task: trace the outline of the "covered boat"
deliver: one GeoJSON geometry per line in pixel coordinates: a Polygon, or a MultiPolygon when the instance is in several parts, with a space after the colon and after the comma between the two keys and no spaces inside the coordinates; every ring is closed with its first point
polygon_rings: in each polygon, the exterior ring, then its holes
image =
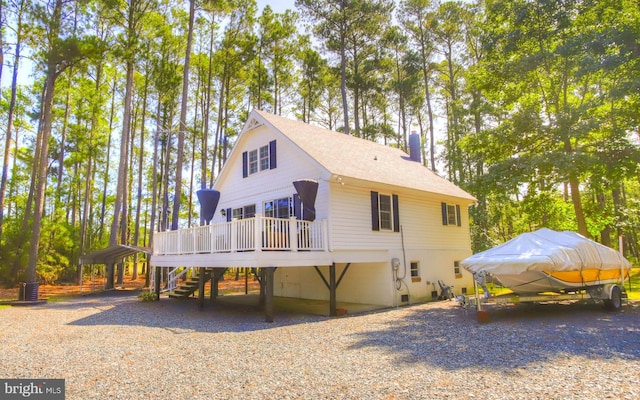
{"type": "Polygon", "coordinates": [[[565,231],[559,232],[544,228],[534,232],[522,234],[496,247],[474,255],[462,261],[461,265],[476,276],[490,274],[504,286],[519,294],[527,294],[575,290],[599,285],[619,283],[628,276],[631,265],[619,252],[584,237],[574,232],[565,231]]]}

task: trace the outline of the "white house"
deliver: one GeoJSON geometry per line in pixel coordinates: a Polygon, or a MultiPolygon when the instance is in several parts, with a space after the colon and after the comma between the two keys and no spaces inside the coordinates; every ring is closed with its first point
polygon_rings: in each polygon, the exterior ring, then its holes
{"type": "Polygon", "coordinates": [[[229,267],[258,267],[272,275],[264,275],[268,295],[330,301],[331,313],[335,315],[335,301],[377,305],[384,307],[427,301],[439,290],[438,280],[454,287],[454,293],[459,294],[473,287],[472,276],[457,264],[471,254],[468,208],[475,200],[473,196],[424,167],[419,160],[419,142],[412,138],[412,158],[401,150],[260,111],[253,110],[213,188],[219,192],[219,202],[209,225],[176,231],[160,232],[155,235],[152,263],[155,267],[198,267],[223,269],[229,267]]]}

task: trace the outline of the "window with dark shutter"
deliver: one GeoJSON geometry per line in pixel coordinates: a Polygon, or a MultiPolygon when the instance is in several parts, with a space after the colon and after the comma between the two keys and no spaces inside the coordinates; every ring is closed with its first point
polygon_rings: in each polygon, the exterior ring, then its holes
{"type": "Polygon", "coordinates": [[[261,146],[259,150],[259,159],[260,171],[270,169],[270,162],[269,147],[267,146],[261,146]]]}
{"type": "Polygon", "coordinates": [[[256,173],[260,170],[258,169],[259,161],[258,150],[252,150],[248,152],[248,170],[249,175],[251,175],[256,173]]]}
{"type": "Polygon", "coordinates": [[[378,203],[379,207],[380,230],[393,230],[392,207],[392,203],[391,196],[387,195],[380,194],[378,203]]]}
{"type": "Polygon", "coordinates": [[[267,145],[262,146],[256,149],[246,151],[242,153],[242,173],[244,178],[262,171],[275,169],[277,167],[276,152],[276,141],[274,140],[267,145]]]}
{"type": "Polygon", "coordinates": [[[442,220],[442,224],[445,225],[462,226],[461,215],[461,210],[460,205],[453,205],[442,202],[441,204],[442,220]]]}
{"type": "Polygon", "coordinates": [[[398,198],[397,194],[392,196],[393,210],[393,228],[394,232],[400,232],[399,208],[398,198]]]}
{"type": "Polygon", "coordinates": [[[448,225],[457,225],[456,211],[456,207],[453,205],[447,205],[447,211],[448,225]]]}
{"type": "Polygon", "coordinates": [[[248,175],[248,151],[247,153],[246,151],[242,153],[242,160],[243,166],[242,164],[243,171],[242,169],[243,177],[244,178],[246,178],[248,175]]]}
{"type": "Polygon", "coordinates": [[[371,191],[371,206],[372,226],[372,230],[375,231],[379,231],[380,229],[379,217],[378,196],[378,192],[371,191]]]}
{"type": "Polygon", "coordinates": [[[447,204],[444,202],[441,203],[442,221],[442,225],[448,225],[448,219],[447,208],[447,204]]]}
{"type": "Polygon", "coordinates": [[[274,140],[269,143],[269,149],[270,165],[270,169],[275,169],[277,166],[277,158],[276,153],[277,155],[276,146],[276,141],[274,140]]]}
{"type": "Polygon", "coordinates": [[[381,194],[372,190],[371,195],[371,205],[372,227],[372,231],[391,231],[400,232],[399,209],[398,195],[393,195],[381,194]]]}

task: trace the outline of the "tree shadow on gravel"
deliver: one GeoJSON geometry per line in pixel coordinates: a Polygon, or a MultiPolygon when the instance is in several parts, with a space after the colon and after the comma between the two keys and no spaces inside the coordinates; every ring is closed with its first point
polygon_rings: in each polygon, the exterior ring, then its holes
{"type": "Polygon", "coordinates": [[[535,363],[548,361],[563,356],[583,356],[589,359],[609,359],[640,360],[640,304],[626,305],[620,312],[606,312],[601,304],[522,304],[515,306],[501,306],[489,310],[490,322],[482,324],[477,322],[475,310],[466,310],[452,305],[444,307],[418,306],[411,310],[404,320],[394,322],[384,329],[355,335],[357,342],[351,349],[374,347],[396,354],[400,361],[408,363],[424,363],[450,370],[469,368],[485,368],[508,371],[535,363]]]}
{"type": "Polygon", "coordinates": [[[100,310],[86,317],[73,321],[69,325],[84,326],[137,326],[164,329],[173,333],[178,334],[197,332],[242,332],[263,330],[290,325],[321,321],[329,318],[327,317],[290,313],[276,308],[273,323],[265,323],[265,314],[257,305],[247,304],[235,304],[224,302],[211,302],[207,300],[201,312],[198,308],[196,299],[173,300],[164,298],[159,301],[143,302],[130,294],[112,294],[105,296],[93,296],[77,301],[60,302],[49,306],[59,308],[92,308],[100,310]]]}

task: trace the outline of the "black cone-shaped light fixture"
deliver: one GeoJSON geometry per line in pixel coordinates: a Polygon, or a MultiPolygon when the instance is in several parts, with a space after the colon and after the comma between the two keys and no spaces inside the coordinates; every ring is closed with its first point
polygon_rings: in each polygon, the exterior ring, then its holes
{"type": "Polygon", "coordinates": [[[201,189],[196,192],[201,208],[201,215],[204,220],[206,225],[210,225],[209,224],[215,214],[216,209],[220,198],[220,192],[216,190],[212,189],[201,189]]]}
{"type": "Polygon", "coordinates": [[[300,198],[301,202],[303,206],[303,220],[314,221],[316,217],[315,202],[317,194],[318,186],[318,182],[314,180],[310,179],[303,179],[292,182],[300,198]]]}

